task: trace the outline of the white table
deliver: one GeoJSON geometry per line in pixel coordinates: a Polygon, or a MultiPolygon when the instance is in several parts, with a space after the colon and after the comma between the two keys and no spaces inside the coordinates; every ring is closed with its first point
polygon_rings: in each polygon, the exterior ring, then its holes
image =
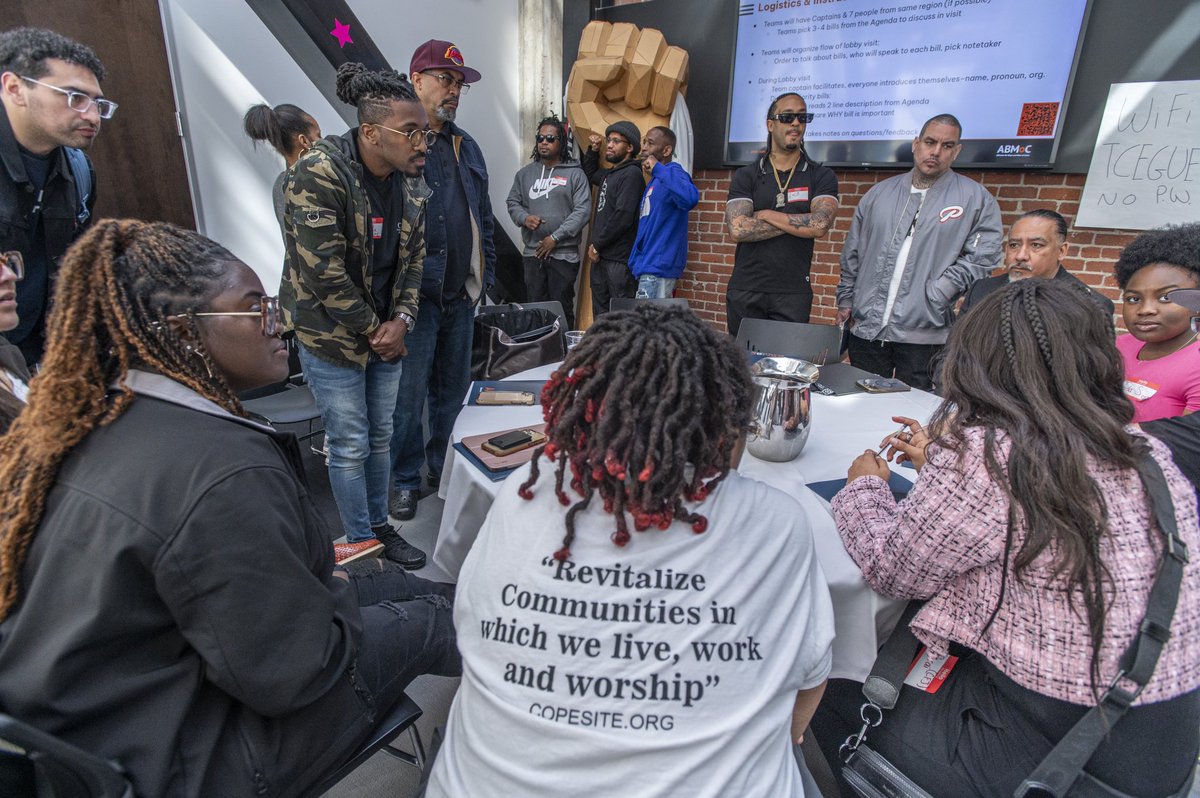
{"type": "MultiPolygon", "coordinates": [[[[828,503],[807,488],[807,483],[844,478],[851,460],[868,448],[878,448],[879,441],[899,427],[890,417],[897,414],[927,421],[941,399],[926,392],[915,390],[905,393],[834,396],[812,395],[812,426],[806,446],[798,459],[785,463],[765,462],[745,453],[738,472],[782,490],[800,501],[808,517],[820,562],[831,592],[837,633],[834,643],[832,677],[865,680],[875,659],[879,640],[892,630],[903,603],[879,596],[864,583],[860,571],[846,552],[836,530],[828,503]]],[[[445,504],[433,560],[455,580],[502,483],[492,481],[451,447],[447,453],[439,493],[445,504]]],[[[467,406],[461,411],[452,434],[453,443],[467,436],[542,422],[542,406],[467,406]]],[[[513,380],[545,380],[556,366],[545,366],[514,376],[513,380]]],[[[917,477],[914,470],[893,465],[895,471],[911,481],[917,477]]]]}

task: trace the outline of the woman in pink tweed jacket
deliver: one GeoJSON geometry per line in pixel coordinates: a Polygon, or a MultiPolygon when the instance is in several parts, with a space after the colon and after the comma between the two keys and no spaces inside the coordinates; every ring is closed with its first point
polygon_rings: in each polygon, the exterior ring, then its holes
{"type": "MultiPolygon", "coordinates": [[[[1111,325],[1079,291],[1052,281],[1027,279],[998,291],[959,322],[948,344],[942,375],[945,401],[925,431],[917,424],[892,446],[922,469],[910,496],[897,504],[887,486],[887,465],[871,451],[854,460],[847,485],[832,501],[843,543],[873,588],[891,597],[928,600],[911,625],[931,657],[958,656],[946,681],[933,689],[906,688],[880,728],[869,732],[869,743],[934,795],[1009,795],[1117,676],[1118,660],[1139,629],[1163,549],[1136,466],[1148,450],[1166,475],[1180,534],[1192,551],[1200,551],[1196,496],[1162,444],[1131,431],[1132,407],[1122,394],[1122,363],[1113,343],[1111,325]]],[[[1200,566],[1186,566],[1171,633],[1151,681],[1086,768],[1090,785],[1138,796],[1174,795],[1189,782],[1200,740],[1200,566]]],[[[850,731],[858,731],[861,684],[832,682],[813,726],[823,747],[831,754],[850,731]]]]}

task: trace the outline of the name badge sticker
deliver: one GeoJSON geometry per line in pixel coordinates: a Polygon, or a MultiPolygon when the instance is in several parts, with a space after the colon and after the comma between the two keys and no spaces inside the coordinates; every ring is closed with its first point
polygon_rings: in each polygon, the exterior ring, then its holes
{"type": "Polygon", "coordinates": [[[373,216],[371,219],[372,238],[376,240],[381,239],[383,232],[384,218],[380,216],[373,216]]]}
{"type": "Polygon", "coordinates": [[[923,646],[910,668],[903,683],[917,688],[931,694],[936,693],[947,679],[959,659],[953,655],[935,659],[930,656],[927,649],[923,646]]]}
{"type": "Polygon", "coordinates": [[[1156,395],[1160,387],[1158,384],[1139,378],[1127,378],[1124,382],[1124,393],[1131,399],[1137,401],[1145,401],[1156,395]]]}
{"type": "Polygon", "coordinates": [[[789,188],[787,192],[787,203],[800,202],[805,202],[809,201],[809,187],[805,186],[806,187],[799,187],[789,188]]]}

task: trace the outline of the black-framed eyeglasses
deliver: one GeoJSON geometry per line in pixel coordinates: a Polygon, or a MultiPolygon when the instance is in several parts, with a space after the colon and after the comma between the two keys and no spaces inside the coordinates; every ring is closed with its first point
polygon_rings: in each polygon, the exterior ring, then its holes
{"type": "Polygon", "coordinates": [[[18,282],[22,280],[25,274],[25,268],[22,253],[14,250],[0,253],[0,265],[12,272],[18,282]]]}
{"type": "Polygon", "coordinates": [[[279,303],[277,297],[264,297],[259,300],[260,306],[258,311],[229,312],[193,311],[187,314],[175,314],[167,318],[205,317],[226,316],[259,317],[261,321],[261,329],[264,336],[273,337],[279,332],[279,303]]]}
{"type": "Polygon", "coordinates": [[[438,135],[435,131],[428,129],[419,129],[408,132],[398,130],[382,125],[376,123],[372,123],[375,127],[407,137],[412,147],[417,148],[423,141],[427,148],[432,146],[438,135]]]}
{"type": "Polygon", "coordinates": [[[444,87],[448,88],[452,86],[457,88],[460,93],[464,95],[468,93],[471,87],[465,80],[457,79],[448,73],[444,73],[422,72],[440,81],[444,87]]]}
{"type": "Polygon", "coordinates": [[[802,124],[807,124],[812,122],[815,117],[815,113],[801,112],[782,112],[766,117],[770,120],[776,121],[789,126],[798,120],[802,124]]]}
{"type": "Polygon", "coordinates": [[[59,87],[22,75],[21,79],[34,84],[45,87],[65,95],[68,107],[80,113],[85,113],[94,104],[101,119],[111,119],[118,108],[118,104],[109,100],[101,98],[94,98],[84,93],[59,87]]]}
{"type": "Polygon", "coordinates": [[[614,136],[610,136],[606,139],[606,143],[611,144],[619,144],[632,145],[629,141],[623,137],[616,135],[612,135],[614,136]]]}
{"type": "Polygon", "coordinates": [[[557,135],[543,135],[539,134],[535,136],[536,143],[553,143],[559,140],[557,135]]]}

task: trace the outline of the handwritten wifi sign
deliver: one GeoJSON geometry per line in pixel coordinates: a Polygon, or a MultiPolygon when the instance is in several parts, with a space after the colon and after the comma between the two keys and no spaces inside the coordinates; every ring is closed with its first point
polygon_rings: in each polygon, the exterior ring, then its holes
{"type": "Polygon", "coordinates": [[[1082,196],[1077,222],[1078,227],[1145,229],[1193,221],[1200,219],[1200,80],[1112,84],[1082,196]]]}

